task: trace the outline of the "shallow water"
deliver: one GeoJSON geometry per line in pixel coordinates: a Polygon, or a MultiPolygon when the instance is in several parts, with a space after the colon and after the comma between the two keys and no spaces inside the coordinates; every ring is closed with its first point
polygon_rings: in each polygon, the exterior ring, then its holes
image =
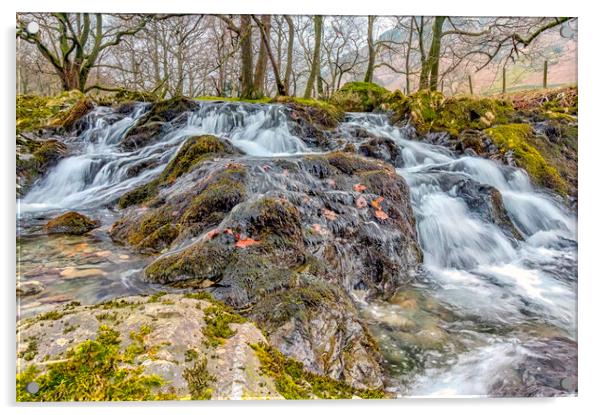
{"type": "MultiPolygon", "coordinates": [[[[531,352],[524,344],[553,336],[576,339],[577,242],[575,217],[551,195],[535,190],[525,172],[479,158],[454,156],[448,149],[411,140],[411,129],[391,127],[383,114],[349,114],[336,135],[353,142],[352,129],[363,128],[375,136],[392,138],[400,148],[404,166],[396,170],[409,184],[420,243],[424,252],[424,273],[386,302],[361,303],[362,314],[381,346],[389,374],[388,388],[397,395],[487,395],[494,382],[517,378],[516,364],[531,352]],[[510,219],[522,237],[517,239],[472,210],[453,183],[458,177],[499,189],[510,219]]],[[[53,304],[74,301],[92,303],[129,294],[150,293],[163,288],[145,283],[141,278],[142,270],[152,259],[112,243],[106,232],[118,215],[105,207],[126,191],[157,176],[189,136],[212,133],[229,139],[249,156],[279,157],[319,151],[292,134],[291,121],[281,106],[228,103],[202,103],[180,127],[167,128],[159,141],[127,153],[117,147],[124,134],[146,110],[142,105],[123,118],[103,107],[88,115],[88,130],[70,141],[76,153],[62,161],[18,203],[18,270],[21,281],[38,280],[46,286],[42,293],[20,299],[19,318],[50,309],[53,304]],[[47,236],[40,232],[41,224],[56,213],[74,208],[102,220],[102,227],[84,236],[47,236]],[[153,166],[132,176],[131,169],[151,160],[153,166]]]]}

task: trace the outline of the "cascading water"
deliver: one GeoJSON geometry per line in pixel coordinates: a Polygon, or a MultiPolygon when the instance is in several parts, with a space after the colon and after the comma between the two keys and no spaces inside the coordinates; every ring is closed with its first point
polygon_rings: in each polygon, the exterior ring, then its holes
{"type": "Polygon", "coordinates": [[[308,152],[307,147],[301,139],[291,134],[289,127],[290,120],[281,105],[256,105],[241,103],[205,102],[199,104],[198,109],[188,114],[187,122],[181,126],[164,128],[160,139],[152,144],[130,151],[121,151],[119,144],[125,134],[145,112],[145,105],[137,105],[131,114],[116,121],[116,111],[101,106],[86,116],[85,124],[89,127],[74,141],[76,154],[61,161],[44,180],[35,186],[20,203],[20,212],[41,211],[93,207],[110,202],[128,190],[148,181],[162,170],[186,139],[194,135],[211,134],[230,139],[232,143],[250,156],[280,156],[308,152]],[[136,168],[143,165],[155,166],[145,170],[136,168]],[[134,175],[132,171],[143,171],[134,175]]]}
{"type": "MultiPolygon", "coordinates": [[[[377,335],[395,376],[397,367],[401,381],[394,388],[400,394],[424,395],[441,394],[484,395],[500,376],[530,352],[524,343],[551,333],[572,339],[576,338],[576,218],[551,196],[534,189],[524,171],[481,158],[456,156],[446,148],[409,139],[412,127],[397,128],[390,125],[386,116],[377,114],[349,114],[336,133],[349,141],[357,141],[352,132],[360,127],[372,136],[390,138],[399,147],[401,156],[397,171],[409,184],[420,243],[424,252],[424,275],[403,295],[416,294],[397,303],[370,304],[365,308],[370,318],[399,328],[379,331],[377,335]],[[471,183],[497,189],[517,234],[513,234],[480,215],[462,193],[459,183],[471,183]]],[[[185,124],[164,126],[158,140],[129,152],[118,147],[125,134],[148,108],[140,103],[125,117],[108,108],[98,108],[86,116],[87,129],[77,137],[69,140],[74,155],[63,160],[20,201],[20,213],[72,209],[100,209],[127,191],[150,180],[161,172],[189,136],[212,134],[228,139],[248,156],[279,157],[316,151],[292,133],[292,121],[284,106],[220,102],[205,102],[188,114],[185,124]]],[[[477,190],[476,198],[483,197],[484,190],[477,190]]]]}
{"type": "MultiPolygon", "coordinates": [[[[486,395],[489,386],[501,377],[503,372],[528,353],[519,343],[528,336],[520,328],[526,326],[544,328],[550,332],[559,332],[573,340],[576,334],[576,219],[549,195],[534,190],[523,170],[502,166],[492,161],[474,157],[455,157],[447,149],[406,139],[409,128],[396,128],[388,124],[384,115],[354,115],[349,117],[344,129],[362,128],[374,136],[391,138],[401,149],[403,167],[396,171],[405,178],[410,188],[420,241],[424,252],[425,276],[417,286],[468,324],[438,322],[462,344],[455,348],[466,351],[441,358],[441,351],[434,350],[424,363],[425,371],[401,392],[416,395],[486,395]],[[507,213],[525,241],[517,240],[493,224],[483,220],[458,193],[458,185],[449,186],[458,176],[500,190],[507,213]],[[478,324],[490,326],[495,334],[484,337],[473,328],[478,324]]],[[[393,306],[387,309],[380,307],[375,313],[381,317],[405,312],[393,306]]],[[[391,341],[392,336],[382,335],[391,341]]]]}

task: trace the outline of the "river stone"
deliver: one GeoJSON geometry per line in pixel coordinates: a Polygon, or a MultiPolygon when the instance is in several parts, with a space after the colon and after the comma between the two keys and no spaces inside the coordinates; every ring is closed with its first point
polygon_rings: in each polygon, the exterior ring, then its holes
{"type": "Polygon", "coordinates": [[[145,337],[144,344],[147,351],[136,357],[133,363],[143,368],[145,374],[158,374],[167,382],[159,391],[175,393],[179,399],[189,397],[188,383],[183,376],[184,370],[193,366],[196,359],[208,358],[207,371],[217,379],[212,384],[212,399],[281,398],[275,387],[273,379],[262,372],[260,362],[250,345],[267,342],[260,330],[251,323],[231,324],[236,333],[215,348],[208,346],[203,331],[205,324],[205,310],[212,306],[211,302],[186,297],[180,294],[168,294],[158,298],[139,296],[128,297],[96,306],[65,305],[54,310],[60,315],[54,320],[31,318],[19,321],[17,325],[18,350],[17,355],[22,357],[33,340],[37,346],[35,354],[29,361],[19,356],[17,363],[17,372],[23,371],[33,363],[43,371],[48,363],[62,358],[69,348],[86,340],[95,339],[100,324],[105,324],[120,333],[121,349],[125,350],[132,342],[129,333],[138,332],[143,325],[150,327],[150,333],[145,337]],[[186,358],[189,350],[197,351],[198,358],[194,359],[186,358]]]}
{"type": "Polygon", "coordinates": [[[100,226],[100,222],[97,220],[93,220],[77,212],[71,211],[49,220],[44,228],[48,234],[59,234],[82,235],[100,226]]]}
{"type": "Polygon", "coordinates": [[[19,281],[16,285],[16,290],[17,296],[23,297],[37,294],[43,291],[45,287],[41,282],[37,281],[19,281]]]}

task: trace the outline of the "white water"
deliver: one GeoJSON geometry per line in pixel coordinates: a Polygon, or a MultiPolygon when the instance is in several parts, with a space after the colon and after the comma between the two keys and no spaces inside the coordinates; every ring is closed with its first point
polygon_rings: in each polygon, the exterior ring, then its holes
{"type": "MultiPolygon", "coordinates": [[[[344,137],[351,128],[362,127],[374,135],[392,138],[401,147],[404,167],[397,170],[409,183],[420,242],[423,249],[426,273],[422,289],[465,320],[512,328],[523,323],[542,324],[562,331],[574,339],[576,328],[576,219],[550,196],[536,190],[522,170],[505,167],[486,159],[455,156],[445,148],[407,139],[409,129],[390,127],[385,116],[370,114],[352,114],[339,130],[344,137]],[[476,215],[456,192],[455,186],[442,186],[445,180],[458,175],[496,188],[501,192],[508,214],[525,241],[518,241],[476,215]]],[[[291,132],[291,122],[282,106],[232,103],[201,103],[182,126],[167,128],[158,141],[127,153],[118,147],[124,134],[145,111],[142,105],[129,116],[114,123],[115,115],[107,108],[96,109],[88,117],[90,127],[71,142],[75,154],[63,160],[20,201],[20,212],[104,206],[126,192],[158,175],[188,137],[203,134],[214,134],[227,139],[249,156],[286,156],[313,151],[291,132]],[[131,168],[153,160],[156,164],[134,176],[128,173],[131,168]]],[[[469,328],[460,330],[467,335],[459,338],[469,350],[455,357],[451,363],[427,366],[408,393],[416,395],[443,394],[484,395],[491,384],[524,353],[517,336],[509,334],[488,344],[475,346],[468,341],[473,335],[469,328]]]]}
{"type": "MultiPolygon", "coordinates": [[[[426,271],[426,284],[431,295],[459,315],[471,320],[512,328],[523,323],[541,324],[561,330],[574,340],[576,333],[576,219],[551,197],[535,190],[524,171],[503,166],[487,159],[454,156],[445,148],[407,140],[408,130],[391,127],[381,115],[353,115],[346,127],[362,127],[374,135],[393,139],[402,149],[404,167],[397,170],[409,184],[426,271]],[[441,184],[452,174],[459,174],[482,184],[493,186],[499,190],[510,218],[525,240],[518,241],[502,232],[497,226],[486,222],[471,212],[465,201],[455,194],[455,187],[445,190],[441,184]]],[[[484,395],[493,382],[503,376],[503,372],[526,353],[514,335],[460,355],[453,364],[428,367],[407,393],[414,395],[484,395]]]]}
{"type": "Polygon", "coordinates": [[[146,182],[160,173],[187,138],[198,135],[211,134],[226,138],[246,154],[253,156],[280,156],[308,152],[307,148],[301,139],[290,133],[288,116],[280,105],[256,105],[237,103],[203,102],[196,111],[189,113],[185,124],[176,128],[165,128],[159,140],[144,147],[127,152],[120,149],[119,144],[126,133],[144,113],[144,106],[140,105],[132,114],[116,122],[111,122],[115,117],[115,112],[108,108],[97,108],[87,116],[88,128],[78,137],[72,141],[78,146],[73,149],[77,154],[64,159],[20,201],[19,212],[40,211],[93,207],[111,202],[126,191],[146,182]],[[156,167],[144,170],[138,175],[131,177],[130,170],[142,163],[154,162],[156,167]]]}

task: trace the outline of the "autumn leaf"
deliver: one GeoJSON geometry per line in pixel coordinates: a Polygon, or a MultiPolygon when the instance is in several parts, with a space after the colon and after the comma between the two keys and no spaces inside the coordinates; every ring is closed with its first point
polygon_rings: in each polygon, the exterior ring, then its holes
{"type": "Polygon", "coordinates": [[[355,184],[353,188],[354,188],[354,191],[358,192],[362,192],[368,188],[364,185],[360,183],[357,184],[355,184]]]}
{"type": "Polygon", "coordinates": [[[334,212],[325,208],[323,210],[323,214],[325,218],[331,221],[332,221],[336,220],[337,216],[338,215],[334,212]]]}
{"type": "Polygon", "coordinates": [[[380,205],[383,200],[384,202],[384,198],[381,196],[376,199],[372,201],[371,200],[371,204],[376,210],[380,210],[382,209],[380,205]]]}
{"type": "Polygon", "coordinates": [[[336,185],[336,184],[335,180],[331,179],[327,179],[326,182],[330,187],[335,187],[336,185]]]}
{"type": "Polygon", "coordinates": [[[375,210],[374,214],[379,220],[383,221],[389,218],[389,217],[384,211],[379,209],[380,210],[375,210]]]}
{"type": "Polygon", "coordinates": [[[241,238],[235,243],[235,247],[240,248],[244,248],[255,245],[259,244],[260,242],[251,238],[241,238]]]}
{"type": "Polygon", "coordinates": [[[355,202],[356,206],[358,209],[362,209],[367,207],[367,203],[366,199],[362,196],[359,196],[356,200],[355,202]]]}

